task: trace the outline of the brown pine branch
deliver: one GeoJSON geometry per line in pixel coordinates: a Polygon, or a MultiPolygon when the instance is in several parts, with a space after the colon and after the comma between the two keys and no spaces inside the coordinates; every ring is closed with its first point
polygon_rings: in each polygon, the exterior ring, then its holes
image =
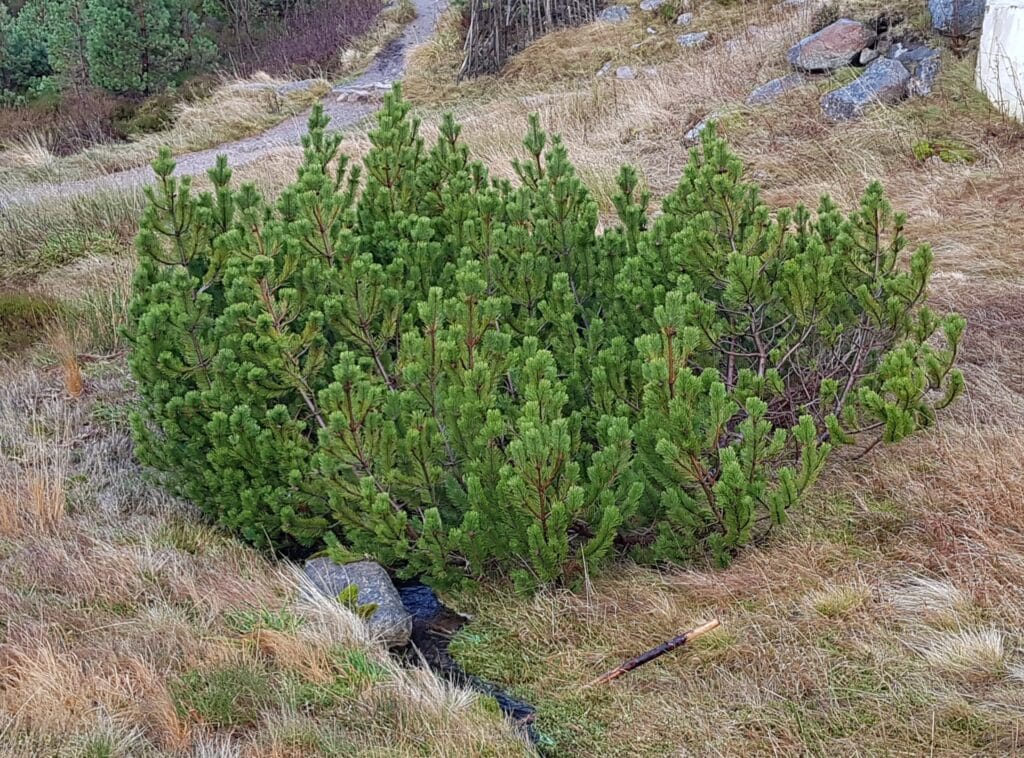
{"type": "Polygon", "coordinates": [[[604,684],[618,678],[623,675],[684,645],[694,639],[718,627],[720,623],[716,618],[663,643],[633,658],[627,660],[614,669],[606,672],[588,684],[587,688],[600,684],[604,684]]]}

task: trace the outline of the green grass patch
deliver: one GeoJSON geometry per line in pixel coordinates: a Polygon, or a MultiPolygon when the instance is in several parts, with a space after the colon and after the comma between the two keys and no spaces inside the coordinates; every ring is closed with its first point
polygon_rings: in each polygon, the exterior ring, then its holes
{"type": "Polygon", "coordinates": [[[273,610],[265,609],[243,609],[226,612],[224,621],[228,628],[241,634],[246,634],[265,629],[282,632],[291,633],[297,630],[301,626],[302,620],[288,609],[273,610]]]}
{"type": "Polygon", "coordinates": [[[215,727],[243,727],[255,724],[259,719],[260,713],[274,702],[276,688],[269,672],[252,665],[236,665],[209,671],[189,671],[172,688],[172,695],[179,717],[215,727]]]}
{"type": "Polygon", "coordinates": [[[915,158],[919,161],[924,161],[937,156],[943,163],[963,163],[970,164],[975,162],[978,156],[975,151],[968,146],[956,140],[948,139],[940,139],[932,140],[922,139],[914,142],[912,149],[915,158]]]}

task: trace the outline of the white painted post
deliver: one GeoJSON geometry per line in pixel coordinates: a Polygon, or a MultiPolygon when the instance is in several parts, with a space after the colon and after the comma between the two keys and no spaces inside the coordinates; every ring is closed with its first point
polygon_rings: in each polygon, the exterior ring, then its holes
{"type": "Polygon", "coordinates": [[[1024,123],[1024,0],[988,0],[983,25],[976,71],[976,80],[978,88],[985,93],[994,106],[1004,113],[1024,123]]]}

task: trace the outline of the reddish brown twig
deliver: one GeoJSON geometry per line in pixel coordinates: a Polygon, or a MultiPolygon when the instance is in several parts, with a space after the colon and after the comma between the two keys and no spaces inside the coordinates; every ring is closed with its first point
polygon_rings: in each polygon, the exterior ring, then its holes
{"type": "Polygon", "coordinates": [[[587,685],[589,687],[609,682],[657,658],[682,646],[688,642],[718,627],[720,623],[716,618],[665,642],[635,657],[625,661],[617,667],[605,673],[587,685]]]}

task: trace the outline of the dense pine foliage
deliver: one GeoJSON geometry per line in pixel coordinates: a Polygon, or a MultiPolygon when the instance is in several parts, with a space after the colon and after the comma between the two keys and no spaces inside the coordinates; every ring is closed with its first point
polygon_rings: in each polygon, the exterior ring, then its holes
{"type": "Polygon", "coordinates": [[[215,190],[196,195],[188,178],[176,179],[169,155],[160,159],[138,242],[140,261],[132,307],[131,364],[143,401],[134,425],[139,459],[164,473],[168,486],[258,545],[296,551],[327,548],[338,557],[367,554],[406,575],[424,575],[444,585],[499,571],[513,574],[522,588],[576,580],[622,550],[641,560],[673,561],[708,555],[720,564],[778,523],[813,485],[835,445],[855,450],[926,428],[963,387],[954,363],[964,321],[957,315],[936,316],[924,303],[933,258],[927,246],[908,251],[902,222],[875,184],[849,216],[824,197],[817,210],[767,208],[726,145],[709,129],[655,218],[633,169],[620,172],[616,225],[599,233],[598,209],[560,144],[531,121],[513,182],[493,178],[469,154],[451,117],[428,150],[397,91],[386,100],[362,171],[346,159],[320,111],[314,112],[297,181],[273,202],[250,186],[234,187],[224,160],[210,174],[215,190]]]}

